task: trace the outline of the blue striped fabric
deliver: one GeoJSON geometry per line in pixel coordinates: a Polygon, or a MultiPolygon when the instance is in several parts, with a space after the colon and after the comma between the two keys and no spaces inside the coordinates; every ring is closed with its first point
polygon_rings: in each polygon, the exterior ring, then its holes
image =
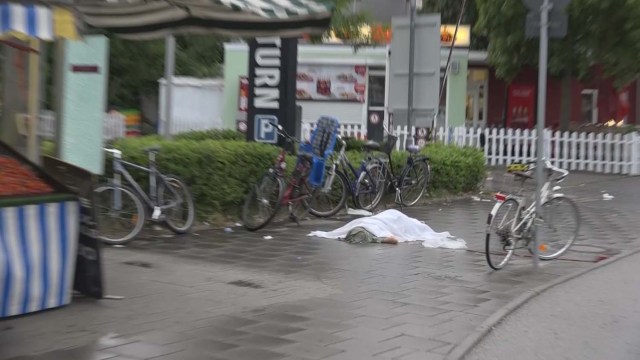
{"type": "Polygon", "coordinates": [[[32,4],[8,3],[0,3],[0,35],[10,32],[15,32],[38,38],[42,40],[49,41],[54,39],[54,32],[53,17],[51,9],[45,6],[32,4]]]}
{"type": "Polygon", "coordinates": [[[24,314],[65,305],[70,303],[72,290],[79,229],[79,220],[80,204],[74,200],[69,202],[50,203],[17,207],[0,208],[0,318],[24,314]]]}

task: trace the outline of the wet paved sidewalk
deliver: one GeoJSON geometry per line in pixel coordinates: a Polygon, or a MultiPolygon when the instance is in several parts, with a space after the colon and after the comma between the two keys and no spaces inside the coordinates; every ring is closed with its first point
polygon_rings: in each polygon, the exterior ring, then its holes
{"type": "Polygon", "coordinates": [[[530,256],[517,257],[505,270],[491,272],[485,262],[483,251],[486,216],[493,203],[469,200],[405,209],[408,215],[423,220],[437,231],[447,231],[466,240],[470,250],[427,249],[418,244],[356,246],[332,240],[306,237],[311,230],[329,230],[342,225],[345,220],[310,220],[301,225],[271,227],[257,233],[210,231],[183,237],[157,237],[136,241],[126,248],[110,248],[105,250],[106,282],[109,294],[125,296],[123,300],[76,300],[66,308],[0,322],[0,359],[258,359],[440,359],[493,312],[524,291],[558,277],[589,266],[601,255],[612,255],[638,245],[640,226],[636,216],[640,197],[636,192],[639,179],[573,174],[564,193],[575,196],[583,217],[581,236],[575,247],[561,260],[543,263],[538,272],[532,271],[530,256]],[[601,190],[616,196],[613,201],[602,201],[601,190]]]}

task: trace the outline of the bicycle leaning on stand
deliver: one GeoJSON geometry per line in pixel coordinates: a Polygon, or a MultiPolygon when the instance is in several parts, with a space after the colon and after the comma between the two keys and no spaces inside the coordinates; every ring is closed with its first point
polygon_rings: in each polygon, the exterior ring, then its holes
{"type": "Polygon", "coordinates": [[[512,177],[518,185],[519,189],[512,192],[497,192],[495,196],[496,202],[487,219],[486,242],[485,254],[489,266],[496,271],[502,268],[509,262],[516,249],[527,248],[532,255],[535,250],[532,246],[535,238],[536,224],[541,233],[538,238],[542,240],[538,247],[538,258],[542,260],[551,260],[557,258],[566,252],[573,244],[578,234],[580,226],[580,217],[578,209],[574,201],[562,194],[558,193],[561,187],[554,185],[561,182],[569,175],[569,171],[553,166],[548,160],[544,160],[546,180],[542,187],[541,194],[542,214],[536,213],[535,202],[527,206],[527,197],[522,194],[522,189],[526,181],[534,178],[535,162],[530,162],[523,164],[513,164],[509,166],[507,176],[512,177]],[[552,235],[557,235],[559,231],[566,231],[566,238],[552,242],[552,235]],[[571,222],[567,224],[562,221],[567,220],[571,222]]]}
{"type": "Polygon", "coordinates": [[[417,145],[408,145],[406,150],[409,154],[406,163],[398,175],[394,172],[391,154],[396,144],[398,137],[389,132],[385,126],[385,131],[387,134],[387,141],[380,143],[373,141],[368,141],[364,146],[367,151],[381,151],[386,155],[386,159],[378,158],[373,158],[367,168],[371,173],[380,174],[373,184],[359,182],[357,192],[364,191],[368,189],[375,189],[377,193],[371,202],[370,209],[374,209],[379,203],[388,189],[395,192],[395,202],[401,206],[409,207],[415,205],[426,192],[431,176],[431,167],[428,157],[419,155],[420,149],[417,145]]]}
{"type": "Polygon", "coordinates": [[[341,149],[334,158],[332,163],[326,167],[326,171],[325,180],[323,186],[319,188],[316,198],[310,209],[310,213],[318,217],[330,217],[336,214],[346,203],[350,194],[355,207],[370,211],[372,208],[371,204],[379,192],[375,185],[375,179],[379,178],[380,166],[377,164],[370,164],[372,159],[371,153],[368,149],[358,169],[353,166],[346,155],[346,143],[340,136],[336,136],[341,145],[341,149]],[[328,209],[320,210],[320,199],[326,199],[330,202],[328,209]],[[353,175],[353,181],[350,181],[347,173],[353,175]]]}
{"type": "MultiPolygon", "coordinates": [[[[284,146],[278,154],[275,164],[265,173],[251,189],[245,200],[242,210],[242,216],[243,226],[250,231],[256,231],[268,225],[278,212],[281,206],[288,206],[290,218],[296,222],[308,209],[308,202],[314,190],[307,181],[310,172],[312,160],[312,154],[301,151],[298,153],[296,166],[289,180],[285,182],[286,157],[287,151],[284,146]]],[[[288,134],[281,125],[271,123],[280,136],[284,137],[289,147],[301,142],[288,134]]]]}
{"type": "Polygon", "coordinates": [[[122,151],[115,149],[103,149],[112,156],[114,177],[108,183],[99,185],[95,188],[96,210],[99,227],[98,231],[102,242],[113,245],[121,245],[127,243],[137,236],[142,229],[148,216],[152,221],[165,224],[171,230],[177,234],[183,234],[189,231],[195,219],[195,209],[192,195],[183,181],[174,175],[164,175],[156,167],[156,154],[160,151],[160,147],[150,147],[143,150],[149,155],[149,168],[122,160],[122,151]],[[146,192],[127,170],[125,165],[148,173],[150,191],[146,192]],[[117,233],[115,225],[123,225],[123,233],[117,233]],[[130,187],[123,184],[123,177],[130,187]]]}

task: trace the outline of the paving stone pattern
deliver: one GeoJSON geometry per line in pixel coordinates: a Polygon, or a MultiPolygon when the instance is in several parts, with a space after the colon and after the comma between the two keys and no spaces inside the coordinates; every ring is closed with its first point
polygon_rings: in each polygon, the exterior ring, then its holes
{"type": "Polygon", "coordinates": [[[106,282],[109,294],[125,296],[123,300],[93,300],[78,298],[68,307],[0,322],[0,359],[181,359],[300,359],[441,359],[487,317],[524,291],[564,275],[592,265],[599,255],[609,256],[636,246],[640,223],[636,218],[639,195],[635,195],[638,179],[574,174],[565,191],[577,199],[583,219],[581,235],[574,249],[561,260],[543,263],[538,271],[532,271],[530,257],[524,252],[503,270],[492,273],[486,264],[483,251],[486,217],[492,202],[464,200],[405,209],[408,215],[425,221],[437,231],[447,231],[468,241],[469,250],[427,249],[418,244],[356,246],[332,240],[306,237],[310,230],[328,230],[341,226],[347,220],[311,220],[297,225],[273,226],[255,234],[236,228],[235,232],[209,231],[182,237],[154,236],[136,241],[126,248],[105,249],[106,282]],[[617,197],[613,201],[603,201],[600,194],[605,190],[617,197]]]}

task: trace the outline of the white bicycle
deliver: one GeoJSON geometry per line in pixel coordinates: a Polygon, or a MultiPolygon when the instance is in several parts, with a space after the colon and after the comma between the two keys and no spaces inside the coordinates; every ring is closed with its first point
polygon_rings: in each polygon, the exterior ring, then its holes
{"type": "MultiPolygon", "coordinates": [[[[496,203],[488,217],[486,235],[486,247],[485,252],[488,265],[495,270],[503,268],[509,261],[517,249],[526,248],[533,254],[533,241],[537,222],[541,240],[538,246],[538,257],[542,260],[549,260],[556,259],[567,251],[573,244],[578,235],[580,224],[580,217],[578,209],[574,201],[558,192],[561,187],[556,185],[561,182],[569,175],[569,171],[553,166],[549,161],[545,160],[546,181],[542,188],[542,214],[537,214],[534,202],[527,206],[528,199],[518,192],[514,193],[499,192],[495,194],[496,203]]],[[[508,174],[514,178],[522,187],[527,180],[532,180],[535,169],[535,161],[524,164],[513,164],[509,166],[508,174]]]]}

